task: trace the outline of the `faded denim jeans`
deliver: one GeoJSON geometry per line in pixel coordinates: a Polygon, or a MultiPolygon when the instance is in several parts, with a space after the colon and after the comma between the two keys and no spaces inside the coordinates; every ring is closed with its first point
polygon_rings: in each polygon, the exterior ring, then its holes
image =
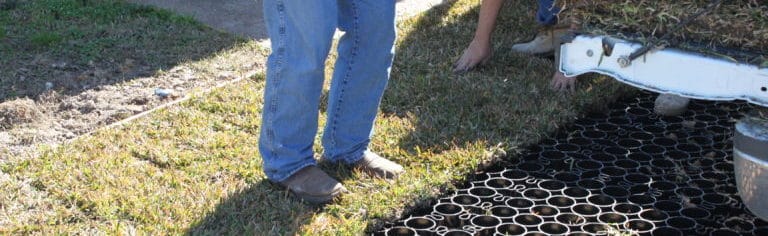
{"type": "Polygon", "coordinates": [[[263,0],[264,16],[271,41],[272,52],[268,59],[262,123],[258,149],[263,159],[264,172],[270,180],[280,182],[305,167],[316,164],[313,154],[313,141],[318,129],[318,114],[324,76],[325,61],[330,49],[336,27],[345,32],[338,44],[338,58],[335,64],[328,98],[327,119],[322,138],[323,155],[326,160],[351,164],[361,159],[369,144],[375,117],[388,80],[394,55],[395,27],[395,0],[263,0]]]}
{"type": "Polygon", "coordinates": [[[536,15],[536,19],[539,24],[546,26],[556,25],[558,19],[557,15],[559,14],[560,10],[555,4],[554,0],[538,0],[538,9],[536,15]]]}

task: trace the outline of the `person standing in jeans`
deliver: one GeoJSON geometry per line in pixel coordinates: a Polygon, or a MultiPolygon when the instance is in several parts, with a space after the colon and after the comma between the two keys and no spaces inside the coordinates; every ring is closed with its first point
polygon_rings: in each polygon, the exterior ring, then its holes
{"type": "Polygon", "coordinates": [[[267,78],[264,96],[263,118],[258,148],[263,159],[263,169],[269,180],[286,188],[297,196],[310,203],[324,203],[347,191],[341,184],[316,166],[313,151],[313,143],[318,127],[318,113],[324,78],[324,68],[336,28],[345,32],[338,44],[338,58],[335,64],[328,98],[327,119],[322,137],[323,157],[327,161],[344,163],[376,177],[392,179],[404,172],[403,167],[368,150],[374,122],[383,93],[387,84],[394,55],[395,27],[395,0],[263,0],[264,15],[272,51],[267,62],[267,78]]]}

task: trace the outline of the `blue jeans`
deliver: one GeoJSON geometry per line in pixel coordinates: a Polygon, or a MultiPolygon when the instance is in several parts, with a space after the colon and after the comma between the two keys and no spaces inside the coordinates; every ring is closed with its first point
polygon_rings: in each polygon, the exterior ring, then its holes
{"type": "Polygon", "coordinates": [[[318,112],[324,79],[324,67],[336,27],[345,32],[338,44],[338,58],[335,65],[328,98],[327,119],[322,139],[325,160],[351,164],[361,159],[369,144],[375,117],[388,80],[394,55],[395,27],[395,0],[263,0],[264,16],[271,41],[272,52],[267,61],[267,77],[264,99],[263,118],[258,148],[263,159],[264,172],[270,180],[280,182],[305,167],[316,164],[313,154],[313,143],[318,127],[318,112]]]}
{"type": "Polygon", "coordinates": [[[554,5],[554,0],[538,0],[538,8],[536,16],[536,21],[542,25],[553,25],[557,24],[558,17],[557,16],[560,11],[560,9],[554,5]]]}

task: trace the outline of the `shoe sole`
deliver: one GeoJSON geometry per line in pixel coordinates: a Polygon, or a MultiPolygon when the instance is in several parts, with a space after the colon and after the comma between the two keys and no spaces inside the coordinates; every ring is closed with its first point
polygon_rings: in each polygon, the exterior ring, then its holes
{"type": "Polygon", "coordinates": [[[296,193],[292,191],[290,191],[293,195],[299,198],[308,203],[317,205],[324,204],[330,202],[343,193],[346,192],[346,188],[341,187],[336,189],[333,192],[328,195],[318,196],[308,195],[304,194],[304,195],[296,193]]]}

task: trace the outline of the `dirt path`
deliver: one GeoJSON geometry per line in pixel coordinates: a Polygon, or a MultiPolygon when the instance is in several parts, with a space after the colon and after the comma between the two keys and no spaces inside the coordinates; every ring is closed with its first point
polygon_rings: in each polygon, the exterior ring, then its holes
{"type": "MultiPolygon", "coordinates": [[[[262,0],[235,0],[222,2],[206,0],[128,0],[128,2],[151,5],[170,10],[186,15],[192,16],[199,21],[218,29],[238,35],[260,40],[267,38],[266,29],[263,21],[262,6],[262,0]]],[[[413,15],[426,10],[436,5],[446,1],[444,0],[398,0],[397,7],[397,13],[399,17],[405,17],[413,15]]]]}

